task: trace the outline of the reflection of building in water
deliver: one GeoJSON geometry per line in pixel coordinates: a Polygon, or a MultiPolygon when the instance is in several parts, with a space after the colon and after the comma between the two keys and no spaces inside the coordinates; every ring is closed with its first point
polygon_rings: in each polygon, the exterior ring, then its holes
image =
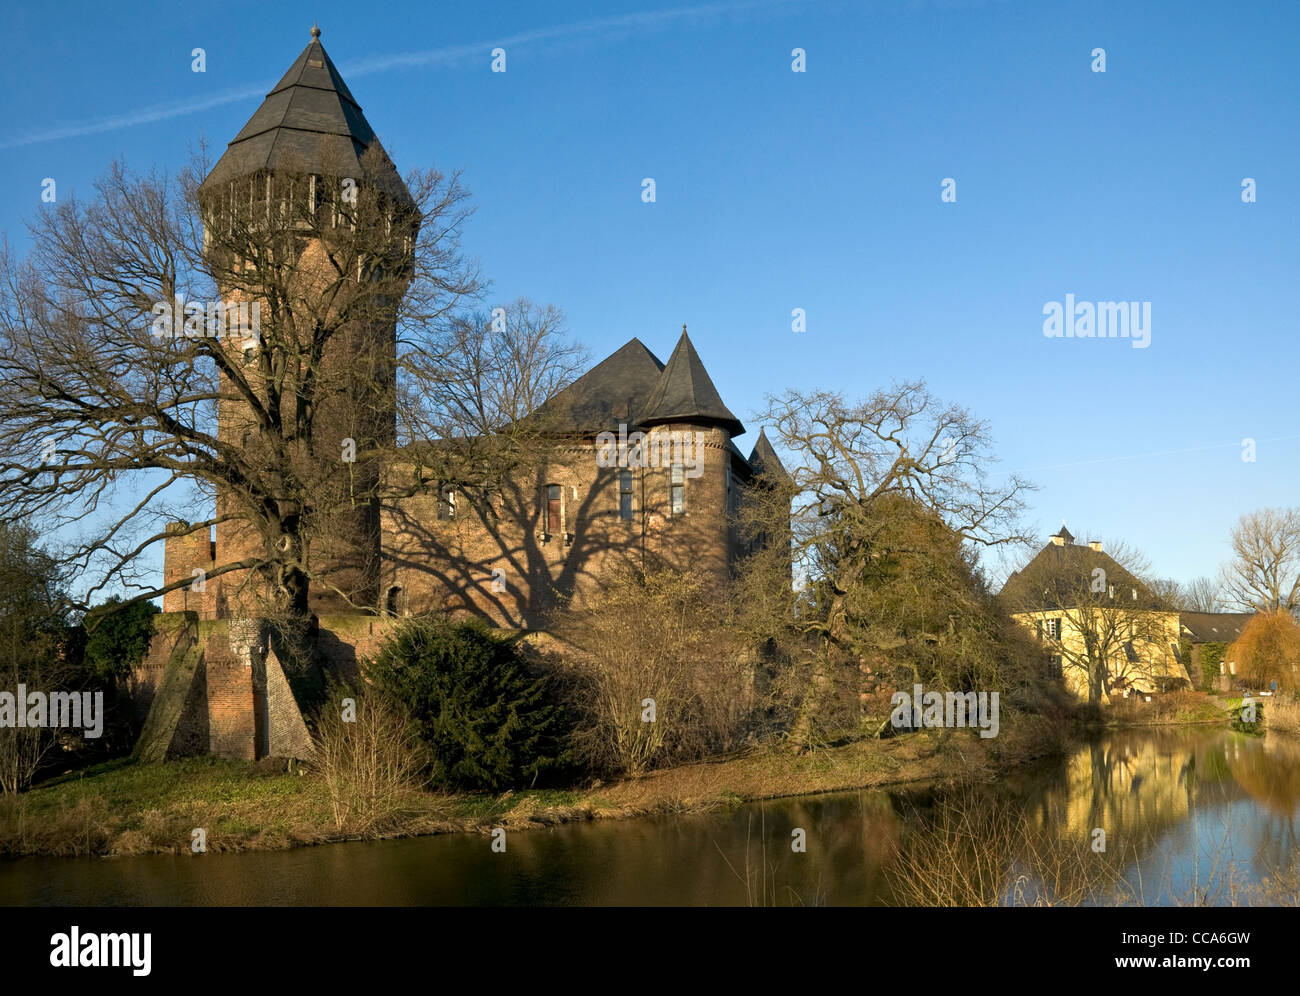
{"type": "Polygon", "coordinates": [[[1120,736],[1087,746],[1074,755],[1067,764],[1064,807],[1065,825],[1082,839],[1089,839],[1094,828],[1104,828],[1109,841],[1123,833],[1130,841],[1139,830],[1144,839],[1187,816],[1195,783],[1195,767],[1192,751],[1173,748],[1154,738],[1130,738],[1120,736]]]}

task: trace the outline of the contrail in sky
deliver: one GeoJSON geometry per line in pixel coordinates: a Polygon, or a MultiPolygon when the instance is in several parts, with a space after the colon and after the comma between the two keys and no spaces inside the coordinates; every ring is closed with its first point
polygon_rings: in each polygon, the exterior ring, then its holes
{"type": "MultiPolygon", "coordinates": [[[[1239,448],[1242,444],[1238,442],[1228,442],[1207,445],[1142,453],[1137,453],[1071,462],[1024,468],[1012,472],[1028,472],[1069,468],[1181,454],[1228,448],[1239,448]]],[[[1280,442],[1300,439],[1300,436],[1292,435],[1259,440],[1260,443],[1280,442]]]]}
{"type": "MultiPolygon", "coordinates": [[[[419,67],[454,67],[485,59],[492,48],[540,46],[556,42],[589,42],[606,40],[633,32],[661,31],[682,24],[702,24],[730,14],[743,16],[801,5],[807,0],[754,0],[630,13],[523,32],[507,37],[428,50],[374,56],[341,65],[340,72],[349,79],[396,69],[419,67]]],[[[52,127],[0,142],[1,149],[113,131],[189,115],[216,107],[264,96],[277,82],[273,78],[260,86],[234,89],[202,97],[148,107],[126,113],[52,127]]]]}

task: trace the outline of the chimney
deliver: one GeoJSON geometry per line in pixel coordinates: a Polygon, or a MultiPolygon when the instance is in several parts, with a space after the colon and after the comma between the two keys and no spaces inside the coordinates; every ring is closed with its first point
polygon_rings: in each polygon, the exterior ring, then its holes
{"type": "Polygon", "coordinates": [[[1088,545],[1091,550],[1098,553],[1103,553],[1103,543],[1100,541],[1089,541],[1088,545]]]}

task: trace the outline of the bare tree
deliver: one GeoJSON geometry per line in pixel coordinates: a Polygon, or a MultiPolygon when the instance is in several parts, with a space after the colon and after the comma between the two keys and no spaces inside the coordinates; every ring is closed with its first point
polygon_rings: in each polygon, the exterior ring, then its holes
{"type": "MultiPolygon", "coordinates": [[[[226,575],[270,615],[303,618],[311,588],[331,590],[350,605],[375,607],[377,571],[357,537],[377,535],[379,502],[417,492],[438,476],[469,476],[474,465],[454,446],[412,447],[426,440],[464,440],[501,427],[571,369],[572,351],[556,344],[563,320],[557,311],[516,303],[499,326],[463,314],[484,292],[477,265],[460,250],[460,232],[472,209],[458,176],[415,170],[402,182],[376,144],[362,158],[362,176],[352,181],[342,169],[310,175],[287,166],[205,191],[206,162],[201,157],[178,177],[136,176],[116,164],[97,184],[94,202],[64,201],[32,223],[33,255],[20,262],[7,247],[0,254],[0,521],[36,520],[73,538],[60,558],[85,574],[86,602],[108,585],[148,599],[193,581],[188,577],[156,585],[143,554],[166,537],[226,529],[231,537],[205,581],[226,575]],[[391,473],[415,462],[417,473],[391,473]]],[[[521,436],[489,437],[517,457],[521,436]]]]}
{"type": "Polygon", "coordinates": [[[962,407],[941,403],[920,382],[898,384],[853,403],[834,392],[789,392],[772,398],[759,418],[772,428],[790,461],[789,477],[763,480],[744,504],[747,535],[782,538],[746,565],[746,601],[804,640],[812,665],[797,672],[806,676],[805,698],[795,736],[806,736],[831,689],[837,666],[869,670],[877,654],[932,675],[940,661],[930,649],[906,655],[899,649],[906,640],[936,648],[945,641],[974,643],[996,638],[973,550],[1026,541],[1018,522],[1029,483],[1014,475],[995,480],[989,426],[962,407]]]}
{"type": "Polygon", "coordinates": [[[1188,597],[1184,588],[1177,580],[1170,578],[1153,578],[1148,583],[1150,589],[1159,601],[1170,609],[1181,610],[1185,609],[1185,603],[1188,597]]]}
{"type": "Polygon", "coordinates": [[[1183,600],[1182,609],[1188,611],[1209,613],[1223,611],[1223,606],[1220,584],[1208,576],[1198,576],[1181,588],[1183,600]]]}
{"type": "Polygon", "coordinates": [[[1231,533],[1232,560],[1224,569],[1221,582],[1225,600],[1245,610],[1300,612],[1300,508],[1264,508],[1242,516],[1231,533]]]}

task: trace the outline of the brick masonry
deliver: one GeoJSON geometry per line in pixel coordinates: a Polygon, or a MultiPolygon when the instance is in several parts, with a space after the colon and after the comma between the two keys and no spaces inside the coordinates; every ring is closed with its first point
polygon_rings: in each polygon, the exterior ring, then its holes
{"type": "Polygon", "coordinates": [[[140,760],[161,760],[194,754],[207,754],[239,760],[255,760],[267,756],[310,757],[311,741],[303,716],[280,662],[269,643],[266,625],[259,620],[245,618],[201,623],[194,612],[163,615],[144,663],[134,672],[132,684],[137,710],[145,715],[144,727],[134,755],[140,760]]]}

